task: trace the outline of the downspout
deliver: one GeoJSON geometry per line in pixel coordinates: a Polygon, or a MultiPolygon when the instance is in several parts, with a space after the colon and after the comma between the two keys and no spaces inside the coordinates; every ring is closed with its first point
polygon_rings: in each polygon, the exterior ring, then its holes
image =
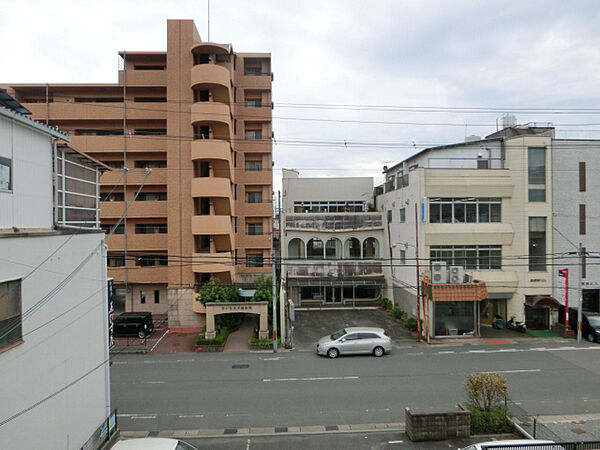
{"type": "Polygon", "coordinates": [[[57,169],[58,171],[57,144],[58,138],[52,138],[52,155],[54,168],[53,173],[54,194],[53,223],[55,229],[58,225],[58,176],[57,169]]]}

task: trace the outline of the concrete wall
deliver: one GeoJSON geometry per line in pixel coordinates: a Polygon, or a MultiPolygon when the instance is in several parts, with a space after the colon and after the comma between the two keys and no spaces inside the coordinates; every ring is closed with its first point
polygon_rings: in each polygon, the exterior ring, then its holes
{"type": "Polygon", "coordinates": [[[22,229],[49,229],[53,226],[52,207],[52,149],[51,136],[19,121],[0,115],[0,156],[12,159],[12,191],[6,191],[0,190],[0,229],[8,229],[15,227],[22,229]]]}
{"type": "Polygon", "coordinates": [[[106,272],[103,254],[99,246],[103,233],[81,233],[74,235],[58,235],[27,237],[0,237],[0,254],[7,259],[0,259],[0,281],[22,279],[22,312],[33,311],[22,320],[22,343],[0,353],[0,399],[0,420],[6,419],[41,401],[45,401],[0,427],[0,441],[3,448],[30,450],[34,448],[79,449],[108,415],[110,406],[107,330],[106,272]],[[91,258],[56,295],[43,302],[44,297],[70,275],[91,253],[91,258]],[[67,241],[65,245],[29,277],[28,273],[53,251],[67,241]],[[40,305],[39,309],[31,309],[36,305],[40,305]]]}
{"type": "Polygon", "coordinates": [[[137,284],[129,287],[126,306],[128,311],[148,311],[154,314],[167,314],[168,310],[168,289],[163,285],[153,285],[137,284]],[[159,303],[155,303],[155,291],[159,291],[159,303]],[[141,304],[141,294],[142,290],[145,294],[145,303],[141,304]]]}
{"type": "MultiPolygon", "coordinates": [[[[552,235],[554,253],[564,257],[556,257],[554,261],[557,265],[554,267],[552,279],[553,288],[553,296],[563,304],[565,300],[565,280],[558,277],[558,269],[569,268],[569,307],[578,308],[578,295],[576,290],[580,267],[580,261],[571,253],[577,251],[576,246],[580,243],[589,252],[599,251],[600,247],[600,228],[597,221],[600,216],[600,203],[598,199],[600,192],[600,162],[597,155],[600,150],[600,141],[580,140],[554,140],[552,150],[552,164],[556,169],[552,171],[553,197],[553,218],[555,230],[552,235]],[[586,185],[585,192],[579,192],[579,162],[586,162],[586,185]],[[579,234],[579,205],[586,205],[586,235],[579,234]]],[[[586,275],[582,280],[582,289],[600,290],[600,265],[594,264],[598,259],[587,258],[586,275]]]]}
{"type": "Polygon", "coordinates": [[[442,440],[453,437],[470,437],[470,427],[471,415],[470,411],[458,411],[423,413],[418,413],[412,412],[409,408],[405,408],[405,423],[406,433],[412,441],[419,441],[442,440]]]}

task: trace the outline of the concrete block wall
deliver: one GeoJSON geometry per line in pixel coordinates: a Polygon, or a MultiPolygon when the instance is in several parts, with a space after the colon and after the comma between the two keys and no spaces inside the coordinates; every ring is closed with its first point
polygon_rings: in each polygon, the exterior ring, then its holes
{"type": "Polygon", "coordinates": [[[466,437],[470,436],[470,429],[471,415],[470,411],[457,411],[426,413],[416,413],[407,408],[405,410],[405,421],[406,433],[412,441],[442,440],[453,437],[466,437]]]}

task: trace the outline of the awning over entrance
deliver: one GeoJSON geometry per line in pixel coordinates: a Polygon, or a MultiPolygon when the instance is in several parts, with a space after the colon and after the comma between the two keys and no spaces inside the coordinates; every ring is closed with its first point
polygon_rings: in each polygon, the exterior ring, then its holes
{"type": "Polygon", "coordinates": [[[539,295],[535,296],[526,296],[526,300],[525,304],[530,307],[538,309],[541,308],[557,308],[561,306],[560,302],[551,296],[547,295],[539,295]]]}

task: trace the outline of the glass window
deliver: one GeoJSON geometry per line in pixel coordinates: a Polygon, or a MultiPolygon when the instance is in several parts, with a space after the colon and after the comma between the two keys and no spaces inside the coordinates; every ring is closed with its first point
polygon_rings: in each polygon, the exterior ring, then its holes
{"type": "Polygon", "coordinates": [[[312,259],[323,259],[324,256],[323,241],[316,239],[310,239],[307,244],[307,258],[312,259]]]}
{"type": "Polygon", "coordinates": [[[530,188],[528,191],[528,201],[531,202],[545,202],[546,200],[546,193],[545,189],[538,189],[530,188]]]}
{"type": "Polygon", "coordinates": [[[454,203],[454,222],[457,223],[464,223],[465,221],[465,204],[460,202],[456,202],[458,203],[454,203]]]}
{"type": "Polygon", "coordinates": [[[246,195],[246,202],[249,203],[262,203],[262,192],[247,192],[246,195]]]}
{"type": "Polygon", "coordinates": [[[546,271],[546,217],[529,217],[529,271],[546,271]]]}
{"type": "Polygon", "coordinates": [[[405,208],[401,208],[400,211],[400,221],[401,223],[405,223],[406,221],[406,212],[405,208]]]}
{"type": "Polygon", "coordinates": [[[262,131],[260,130],[246,130],[246,139],[249,140],[258,140],[262,139],[262,131]]]}
{"type": "Polygon", "coordinates": [[[377,239],[371,237],[366,239],[363,243],[363,258],[379,258],[379,243],[377,239]]]}
{"type": "Polygon", "coordinates": [[[350,238],[346,240],[344,247],[345,247],[344,252],[344,256],[347,258],[361,258],[361,250],[360,241],[355,238],[350,238]]]}
{"type": "Polygon", "coordinates": [[[406,264],[406,251],[404,250],[400,250],[400,254],[399,261],[400,264],[406,264]]]}
{"type": "Polygon", "coordinates": [[[475,302],[434,302],[434,323],[436,336],[453,336],[469,334],[473,333],[476,328],[476,311],[475,302]]]}
{"type": "Polygon", "coordinates": [[[452,204],[450,203],[442,203],[441,206],[441,222],[444,223],[452,223],[452,204]]]}
{"type": "Polygon", "coordinates": [[[250,235],[262,235],[263,233],[263,224],[261,223],[247,223],[247,234],[250,235]]]}
{"type": "Polygon", "coordinates": [[[545,185],[545,147],[528,147],[528,184],[534,184],[545,185]]]}
{"type": "Polygon", "coordinates": [[[431,261],[442,261],[446,262],[448,266],[461,266],[469,270],[480,270],[501,269],[501,246],[497,245],[474,245],[470,246],[434,246],[430,247],[430,257],[431,261]]]}
{"type": "Polygon", "coordinates": [[[440,223],[441,221],[441,204],[437,203],[432,203],[432,200],[430,200],[430,206],[429,204],[430,214],[430,223],[440,223]]]}
{"type": "Polygon", "coordinates": [[[245,167],[246,171],[262,171],[262,161],[256,160],[248,160],[246,161],[246,165],[245,167]]]}
{"type": "Polygon", "coordinates": [[[331,238],[326,242],[325,255],[326,259],[341,259],[341,248],[342,248],[340,239],[335,238],[331,238]]]}
{"type": "Polygon", "coordinates": [[[261,254],[247,254],[247,260],[246,267],[263,267],[263,255],[261,254]]]}
{"type": "Polygon", "coordinates": [[[22,336],[21,298],[21,280],[14,280],[0,283],[0,297],[1,301],[0,316],[0,349],[4,348],[21,340],[22,336]]]}

